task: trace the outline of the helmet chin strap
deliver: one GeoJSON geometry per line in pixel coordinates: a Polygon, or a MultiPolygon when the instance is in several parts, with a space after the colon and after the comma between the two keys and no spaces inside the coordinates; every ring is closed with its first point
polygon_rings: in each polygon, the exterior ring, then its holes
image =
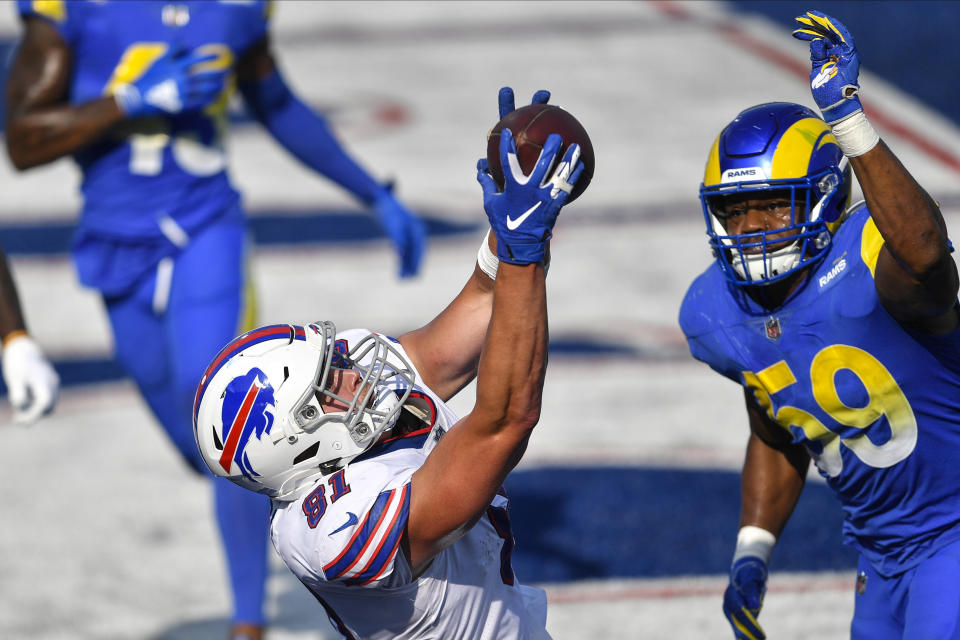
{"type": "Polygon", "coordinates": [[[799,241],[794,241],[788,245],[772,252],[750,255],[739,254],[731,260],[731,266],[740,278],[753,282],[763,282],[767,279],[776,276],[796,267],[800,259],[799,241]]]}
{"type": "Polygon", "coordinates": [[[733,255],[730,260],[731,267],[740,279],[751,282],[761,282],[795,267],[800,261],[799,239],[775,251],[751,255],[744,254],[734,248],[734,240],[726,235],[726,231],[716,216],[711,216],[714,232],[720,237],[723,244],[729,247],[733,255]]]}

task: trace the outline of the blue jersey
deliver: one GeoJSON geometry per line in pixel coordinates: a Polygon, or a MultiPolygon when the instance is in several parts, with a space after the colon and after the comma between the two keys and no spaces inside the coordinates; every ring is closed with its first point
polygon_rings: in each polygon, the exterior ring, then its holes
{"type": "MultiPolygon", "coordinates": [[[[143,118],[126,123],[74,156],[83,173],[84,206],[79,225],[81,231],[116,240],[147,240],[170,234],[170,221],[189,235],[217,216],[237,209],[238,194],[229,183],[221,134],[225,131],[227,102],[234,83],[231,77],[221,98],[201,112],[166,118],[143,118]]],[[[68,101],[76,105],[111,93],[117,84],[136,81],[162,53],[179,48],[216,56],[211,65],[230,68],[241,55],[266,35],[268,3],[260,1],[135,2],[126,0],[69,2],[58,0],[17,0],[21,16],[37,16],[52,23],[72,51],[73,65],[68,101]]]]}
{"type": "Polygon", "coordinates": [[[863,206],[840,227],[825,258],[810,272],[802,289],[780,309],[767,313],[727,283],[716,263],[699,276],[688,290],[680,311],[680,323],[694,357],[709,364],[714,370],[752,390],[760,406],[799,443],[804,445],[843,505],[845,539],[865,556],[881,575],[894,575],[916,565],[944,545],[960,538],[960,387],[960,329],[945,336],[932,336],[906,330],[881,306],[872,277],[883,240],[863,206]]]}

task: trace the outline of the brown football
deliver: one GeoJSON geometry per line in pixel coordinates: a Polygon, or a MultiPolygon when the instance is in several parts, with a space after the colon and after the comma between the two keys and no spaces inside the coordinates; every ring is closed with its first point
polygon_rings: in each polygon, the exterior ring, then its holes
{"type": "Polygon", "coordinates": [[[487,142],[487,158],[491,174],[500,189],[503,189],[504,181],[499,152],[500,134],[503,129],[508,129],[512,132],[517,151],[517,155],[520,166],[527,175],[534,167],[548,136],[553,133],[559,134],[563,140],[563,149],[561,157],[571,143],[579,144],[581,148],[581,160],[585,166],[567,202],[571,202],[581,195],[592,179],[594,168],[594,151],[589,137],[585,129],[573,115],[558,106],[549,104],[533,104],[516,109],[508,114],[497,123],[488,135],[487,142]]]}

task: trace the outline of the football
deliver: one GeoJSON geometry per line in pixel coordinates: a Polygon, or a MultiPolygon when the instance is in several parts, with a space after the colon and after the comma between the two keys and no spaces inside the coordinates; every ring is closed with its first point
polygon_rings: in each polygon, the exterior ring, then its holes
{"type": "Polygon", "coordinates": [[[532,104],[512,111],[499,121],[489,133],[487,139],[487,158],[491,174],[499,188],[503,190],[504,180],[499,153],[500,137],[502,129],[508,129],[512,132],[517,151],[517,156],[520,166],[527,175],[534,167],[548,136],[553,133],[559,134],[563,140],[562,156],[570,144],[577,143],[581,148],[581,158],[584,168],[567,202],[571,202],[581,195],[591,181],[594,169],[594,151],[589,137],[585,129],[573,115],[558,106],[549,104],[532,104]]]}

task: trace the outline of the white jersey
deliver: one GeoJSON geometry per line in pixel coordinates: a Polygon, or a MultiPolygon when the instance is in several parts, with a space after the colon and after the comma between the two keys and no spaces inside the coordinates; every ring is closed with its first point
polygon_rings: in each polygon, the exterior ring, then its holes
{"type": "MultiPolygon", "coordinates": [[[[501,492],[495,496],[485,515],[462,538],[436,556],[423,574],[415,579],[399,545],[408,517],[412,475],[423,463],[441,437],[456,423],[457,417],[428,387],[416,385],[411,395],[425,401],[432,411],[429,427],[383,440],[338,472],[320,479],[292,502],[275,502],[271,525],[272,541],[283,560],[326,610],[332,624],[347,638],[467,640],[550,639],[546,631],[546,596],[542,589],[518,585],[509,561],[514,542],[507,513],[507,497],[501,492]]],[[[356,328],[336,335],[348,347],[370,333],[356,328]]]]}

